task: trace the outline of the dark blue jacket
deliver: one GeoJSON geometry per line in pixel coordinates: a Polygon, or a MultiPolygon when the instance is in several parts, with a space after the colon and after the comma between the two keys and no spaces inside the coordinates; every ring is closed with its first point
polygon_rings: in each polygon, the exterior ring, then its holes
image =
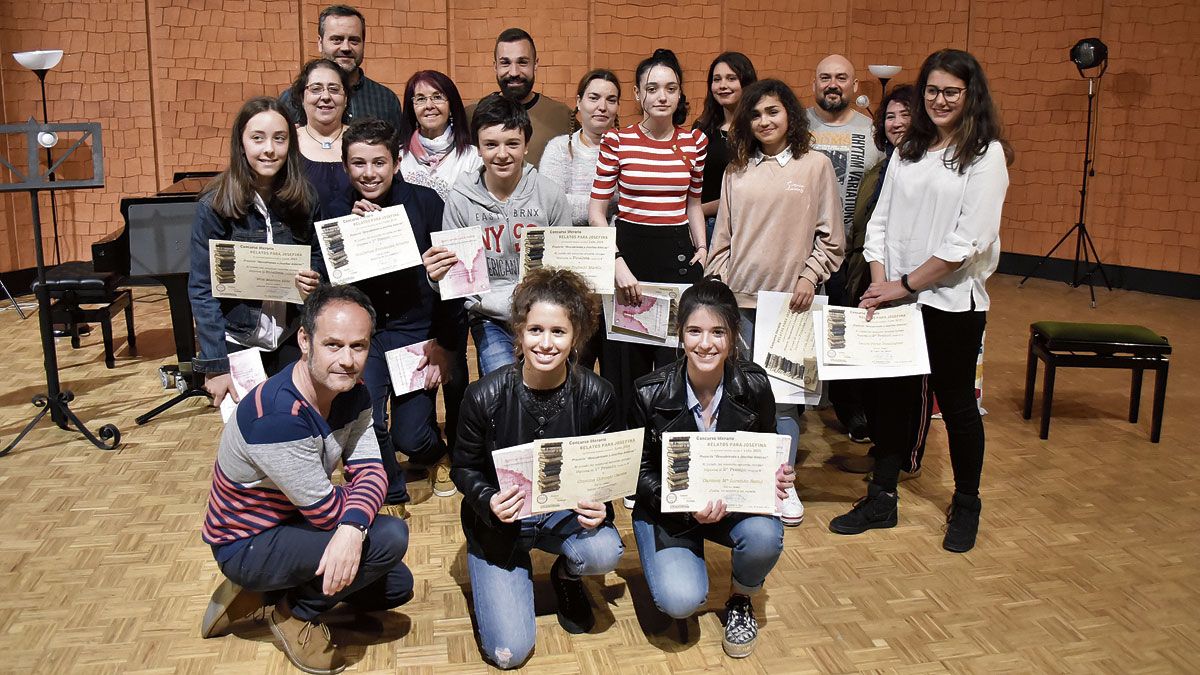
{"type": "MultiPolygon", "coordinates": [[[[461,325],[465,320],[462,299],[443,301],[428,283],[424,266],[418,266],[355,282],[356,286],[368,296],[377,314],[376,331],[392,330],[434,339],[445,349],[455,351],[463,350],[461,325]]],[[[441,230],[443,202],[434,189],[408,184],[396,173],[390,191],[374,202],[383,208],[404,205],[419,251],[423,254],[432,246],[430,232],[441,230]]],[[[352,186],[323,206],[320,220],[343,217],[351,212],[354,202],[363,198],[352,186]]]]}
{"type": "MultiPolygon", "coordinates": [[[[209,261],[209,243],[210,239],[263,243],[267,241],[265,220],[257,210],[251,207],[243,217],[235,219],[223,218],[212,209],[212,197],[206,194],[197,204],[190,248],[190,272],[188,290],[201,351],[193,362],[195,371],[203,373],[224,373],[229,371],[226,333],[242,341],[249,339],[257,330],[261,313],[262,301],[216,298],[212,297],[209,261]]],[[[279,215],[268,205],[273,225],[273,243],[278,244],[312,245],[311,268],[323,274],[324,267],[320,249],[314,240],[311,216],[298,230],[282,223],[279,215]]],[[[288,322],[298,315],[298,308],[289,306],[288,322]]]]}

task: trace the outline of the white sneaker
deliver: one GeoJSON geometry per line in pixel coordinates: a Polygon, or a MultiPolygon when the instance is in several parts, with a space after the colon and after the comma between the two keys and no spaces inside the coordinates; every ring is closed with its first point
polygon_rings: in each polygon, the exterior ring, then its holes
{"type": "Polygon", "coordinates": [[[635,508],[635,500],[630,497],[623,497],[623,504],[625,508],[631,511],[635,508]]]}
{"type": "Polygon", "coordinates": [[[786,496],[783,501],[781,509],[781,519],[784,525],[790,527],[795,527],[802,523],[804,516],[804,507],[796,492],[795,487],[789,487],[786,492],[786,496]]]}

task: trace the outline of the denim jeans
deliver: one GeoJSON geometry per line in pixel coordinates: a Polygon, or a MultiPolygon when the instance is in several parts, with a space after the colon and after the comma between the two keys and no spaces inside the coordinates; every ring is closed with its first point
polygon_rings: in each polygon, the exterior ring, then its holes
{"type": "Polygon", "coordinates": [[[625,548],[616,529],[609,523],[589,531],[580,524],[574,511],[564,510],[523,519],[516,552],[509,566],[495,565],[484,559],[480,553],[467,548],[467,565],[471,580],[473,605],[483,653],[486,658],[502,669],[514,668],[522,664],[533,650],[536,633],[531,560],[528,552],[535,548],[562,556],[565,560],[566,571],[575,575],[602,575],[615,569],[625,548]]]}
{"type": "Polygon", "coordinates": [[[476,349],[479,369],[481,377],[512,363],[517,362],[514,350],[514,337],[507,326],[502,323],[490,319],[479,317],[473,317],[471,323],[470,330],[476,349]]]}
{"type": "Polygon", "coordinates": [[[773,516],[731,513],[717,523],[699,525],[678,536],[671,536],[648,518],[645,508],[640,503],[635,508],[632,520],[641,566],[655,604],[664,613],[676,619],[688,618],[705,603],[709,587],[709,583],[704,554],[704,540],[710,541],[732,549],[732,592],[749,595],[761,589],[767,575],[776,563],[783,549],[783,526],[779,518],[773,516]]]}
{"type": "Polygon", "coordinates": [[[297,619],[310,621],[344,601],[364,611],[391,609],[407,602],[413,595],[413,576],[402,560],[408,545],[408,528],[403,520],[379,515],[368,531],[356,577],[349,587],[329,597],[322,592],[323,578],[316,573],[323,554],[336,530],[321,530],[305,522],[279,525],[254,536],[227,560],[219,565],[223,574],[230,580],[246,589],[263,592],[283,591],[297,619]]]}

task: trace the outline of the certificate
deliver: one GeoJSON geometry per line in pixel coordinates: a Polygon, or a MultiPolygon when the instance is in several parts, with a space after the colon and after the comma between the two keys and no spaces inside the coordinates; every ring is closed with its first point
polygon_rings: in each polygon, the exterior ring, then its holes
{"type": "Polygon", "coordinates": [[[867,309],[825,306],[815,318],[814,329],[818,340],[817,363],[821,380],[880,378],[927,374],[930,370],[922,317],[919,307],[913,303],[894,307],[877,309],[871,321],[866,321],[867,309]]]}
{"type": "Polygon", "coordinates": [[[640,283],[641,293],[670,299],[665,338],[635,332],[621,327],[616,321],[616,303],[613,295],[603,295],[601,299],[605,319],[606,335],[609,340],[657,346],[675,347],[678,342],[676,326],[678,307],[678,299],[691,284],[647,283],[640,283]]]}
{"type": "MultiPolygon", "coordinates": [[[[243,350],[229,353],[228,357],[230,369],[231,383],[239,399],[243,398],[249,394],[252,389],[268,379],[262,361],[260,348],[250,348],[243,350]]],[[[227,422],[235,412],[238,404],[234,402],[232,396],[226,395],[220,406],[223,422],[227,422]]]]}
{"type": "Polygon", "coordinates": [[[521,279],[531,270],[543,267],[553,267],[569,269],[581,275],[592,287],[595,292],[601,294],[614,294],[616,231],[613,227],[535,227],[525,229],[522,236],[519,275],[521,279]]]}
{"type": "Polygon", "coordinates": [[[427,340],[421,342],[388,351],[384,353],[394,393],[399,396],[425,388],[429,372],[427,367],[417,368],[426,356],[426,351],[436,340],[427,340]]]}
{"type": "Polygon", "coordinates": [[[722,500],[730,512],[764,514],[776,514],[775,475],[779,465],[779,435],[747,432],[668,432],[663,434],[661,509],[663,513],[694,512],[703,510],[710,501],[722,500]]]}
{"type": "MultiPolygon", "coordinates": [[[[753,361],[763,367],[770,374],[769,381],[777,403],[816,405],[820,402],[822,386],[819,380],[809,385],[784,377],[785,372],[774,372],[768,365],[768,359],[775,341],[776,331],[784,316],[792,313],[788,306],[792,294],[787,292],[759,291],[757,295],[754,341],[752,347],[753,361]]],[[[807,318],[812,324],[814,332],[812,352],[815,359],[815,319],[820,307],[827,304],[827,297],[818,295],[814,299],[807,318]]],[[[775,366],[784,366],[783,362],[777,362],[775,366]]],[[[787,359],[794,364],[795,360],[787,359]]]]}
{"type": "Polygon", "coordinates": [[[296,273],[311,268],[311,250],[309,246],[274,244],[220,240],[209,240],[209,260],[213,297],[252,300],[282,301],[298,304],[303,302],[295,283],[296,273]]]}
{"type": "Polygon", "coordinates": [[[613,327],[633,333],[663,340],[667,338],[670,321],[671,297],[643,293],[641,304],[626,304],[615,300],[613,327]]]}
{"type": "Polygon", "coordinates": [[[316,222],[314,225],[332,284],[346,284],[423,264],[405,207],[398,205],[359,216],[349,215],[339,218],[316,222]]]}
{"type": "Polygon", "coordinates": [[[483,239],[483,228],[477,226],[430,232],[432,246],[445,248],[454,253],[458,259],[438,285],[441,300],[455,299],[490,291],[490,282],[483,239]]]}
{"type": "Polygon", "coordinates": [[[575,508],[580,501],[605,502],[635,494],[644,438],[644,429],[637,429],[596,435],[542,440],[534,442],[536,467],[536,474],[533,478],[533,513],[537,514],[575,508]]]}
{"type": "Polygon", "coordinates": [[[525,497],[517,518],[524,518],[532,515],[533,497],[533,480],[536,466],[534,444],[530,443],[494,451],[492,455],[499,489],[502,492],[513,486],[518,487],[518,492],[525,497]]]}
{"type": "Polygon", "coordinates": [[[778,314],[778,318],[765,361],[768,374],[791,384],[802,387],[807,391],[818,392],[820,387],[817,376],[813,314],[811,309],[801,312],[796,312],[785,306],[778,314]]]}

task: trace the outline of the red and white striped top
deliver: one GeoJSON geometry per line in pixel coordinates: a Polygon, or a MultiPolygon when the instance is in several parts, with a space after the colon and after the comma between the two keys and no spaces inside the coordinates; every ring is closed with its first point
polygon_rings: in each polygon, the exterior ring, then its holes
{"type": "Polygon", "coordinates": [[[633,223],[655,226],[675,226],[688,224],[686,209],[688,196],[701,197],[708,140],[702,131],[676,127],[672,138],[661,141],[648,137],[636,123],[619,130],[610,130],[601,141],[592,193],[592,199],[608,200],[617,192],[617,217],[633,223]]]}

